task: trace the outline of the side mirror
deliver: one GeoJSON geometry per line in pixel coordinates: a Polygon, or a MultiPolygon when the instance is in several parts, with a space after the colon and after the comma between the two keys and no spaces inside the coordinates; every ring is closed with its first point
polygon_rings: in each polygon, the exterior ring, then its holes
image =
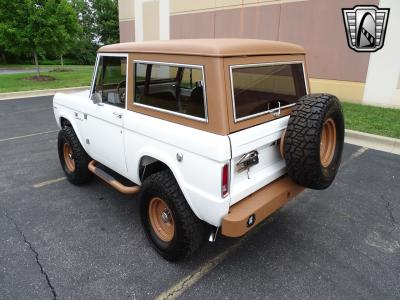
{"type": "Polygon", "coordinates": [[[92,102],[95,104],[101,103],[102,101],[100,100],[102,100],[100,95],[97,93],[93,93],[91,97],[92,102]]]}

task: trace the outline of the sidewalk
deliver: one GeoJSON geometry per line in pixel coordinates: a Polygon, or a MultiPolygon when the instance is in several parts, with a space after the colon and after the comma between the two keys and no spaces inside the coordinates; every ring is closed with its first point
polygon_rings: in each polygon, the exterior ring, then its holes
{"type": "Polygon", "coordinates": [[[91,87],[89,86],[83,86],[81,87],[64,88],[54,89],[38,90],[26,91],[16,92],[0,93],[0,101],[3,100],[10,100],[15,99],[26,98],[44,96],[49,96],[53,95],[58,92],[70,93],[82,91],[87,90],[91,87]]]}
{"type": "Polygon", "coordinates": [[[345,129],[345,143],[361,146],[368,148],[382,151],[395,154],[400,155],[400,139],[391,138],[387,137],[380,136],[367,133],[345,129]]]}

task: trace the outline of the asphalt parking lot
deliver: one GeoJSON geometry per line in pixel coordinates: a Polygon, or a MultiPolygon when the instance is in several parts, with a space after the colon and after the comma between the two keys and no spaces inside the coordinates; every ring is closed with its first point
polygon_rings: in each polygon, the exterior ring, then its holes
{"type": "Polygon", "coordinates": [[[190,259],[177,263],[170,263],[159,257],[149,245],[140,224],[138,199],[120,194],[96,178],[88,185],[77,187],[67,182],[59,164],[56,146],[57,130],[51,106],[51,97],[0,101],[0,299],[153,299],[159,296],[186,299],[365,299],[400,299],[400,156],[350,145],[346,145],[341,169],[335,182],[329,189],[322,191],[307,190],[242,239],[231,239],[220,237],[212,244],[207,243],[203,249],[190,259]]]}

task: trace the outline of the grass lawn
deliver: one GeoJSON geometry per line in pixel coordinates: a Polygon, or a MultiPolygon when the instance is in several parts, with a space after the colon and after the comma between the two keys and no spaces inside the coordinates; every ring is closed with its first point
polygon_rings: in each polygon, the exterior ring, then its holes
{"type": "MultiPolygon", "coordinates": [[[[86,86],[90,84],[92,76],[93,68],[92,66],[67,66],[65,67],[71,71],[63,72],[48,72],[50,71],[41,72],[41,75],[54,77],[56,79],[52,81],[42,81],[26,80],[27,77],[35,76],[35,73],[6,74],[0,74],[0,93],[7,92],[25,91],[32,90],[48,89],[72,87],[86,86]]],[[[58,66],[53,66],[52,69],[56,68],[58,66]]]]}
{"type": "Polygon", "coordinates": [[[345,127],[348,129],[365,132],[378,135],[396,138],[400,138],[400,109],[394,109],[348,103],[349,102],[342,102],[345,118],[345,127]]]}

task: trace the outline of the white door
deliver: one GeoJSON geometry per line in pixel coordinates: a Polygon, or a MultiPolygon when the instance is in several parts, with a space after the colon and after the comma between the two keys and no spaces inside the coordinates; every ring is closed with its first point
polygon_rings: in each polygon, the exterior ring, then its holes
{"type": "Polygon", "coordinates": [[[93,158],[111,169],[123,175],[127,173],[124,152],[124,131],[123,126],[126,107],[126,56],[106,55],[100,55],[97,64],[96,76],[94,80],[92,94],[91,98],[93,103],[86,116],[87,142],[90,154],[93,158]]]}

